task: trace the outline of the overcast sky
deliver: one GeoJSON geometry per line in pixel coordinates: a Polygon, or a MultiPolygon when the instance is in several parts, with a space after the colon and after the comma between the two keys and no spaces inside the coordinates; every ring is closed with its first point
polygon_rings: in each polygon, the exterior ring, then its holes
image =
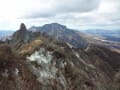
{"type": "Polygon", "coordinates": [[[7,30],[16,30],[18,29],[21,22],[23,22],[29,27],[33,25],[40,26],[47,23],[53,23],[55,22],[66,25],[71,28],[76,29],[80,29],[78,30],[85,29],[94,28],[113,29],[119,29],[120,27],[120,0],[0,0],[0,30],[6,29],[7,30]]]}

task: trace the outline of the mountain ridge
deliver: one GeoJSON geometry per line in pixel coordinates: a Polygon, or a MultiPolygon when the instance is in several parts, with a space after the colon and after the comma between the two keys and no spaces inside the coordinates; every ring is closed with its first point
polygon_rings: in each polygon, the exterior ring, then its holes
{"type": "Polygon", "coordinates": [[[36,32],[44,33],[50,36],[59,41],[66,42],[67,42],[76,47],[82,48],[86,48],[89,44],[92,44],[103,45],[107,47],[112,47],[110,46],[115,47],[116,47],[120,48],[119,46],[120,44],[119,42],[113,42],[115,41],[106,40],[104,37],[100,36],[95,35],[97,36],[88,33],[84,33],[76,30],[70,29],[63,25],[54,23],[50,23],[52,24],[47,24],[40,27],[39,26],[37,27],[33,26],[35,27],[29,28],[29,31],[36,32]]]}
{"type": "MultiPolygon", "coordinates": [[[[67,42],[61,42],[50,36],[40,32],[32,32],[28,30],[27,29],[25,25],[21,24],[20,29],[13,34],[12,38],[9,42],[5,42],[5,44],[0,44],[0,61],[1,67],[0,74],[0,78],[2,82],[0,89],[7,90],[60,90],[119,90],[120,88],[119,77],[120,71],[119,73],[120,67],[119,68],[120,63],[119,60],[120,56],[119,52],[111,48],[111,49],[106,47],[106,46],[98,44],[90,44],[85,48],[81,48],[75,47],[69,43],[67,42]],[[28,35],[27,40],[26,39],[26,35],[27,37],[28,35]],[[117,61],[114,63],[112,62],[117,61]]],[[[82,38],[84,35],[83,33],[82,38]]],[[[87,35],[86,38],[88,37],[87,35]]]]}

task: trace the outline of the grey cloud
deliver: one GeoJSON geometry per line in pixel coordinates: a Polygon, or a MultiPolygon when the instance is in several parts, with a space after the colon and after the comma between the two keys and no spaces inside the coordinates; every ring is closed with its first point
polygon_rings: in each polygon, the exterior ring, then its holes
{"type": "Polygon", "coordinates": [[[101,0],[52,0],[55,2],[53,3],[52,3],[50,8],[41,10],[31,10],[29,13],[25,14],[24,18],[29,20],[32,19],[36,19],[34,20],[36,24],[39,24],[39,22],[45,23],[56,22],[68,25],[68,26],[77,27],[81,27],[85,28],[92,27],[100,27],[105,28],[103,27],[111,28],[112,26],[114,27],[118,27],[120,23],[120,18],[119,20],[120,14],[120,12],[119,11],[111,13],[100,13],[95,9],[98,9],[99,5],[100,3],[101,5],[101,1],[104,1],[109,3],[110,1],[112,2],[116,2],[115,4],[115,6],[117,2],[120,2],[119,0],[101,0]],[[81,15],[85,13],[87,13],[87,15],[81,15]],[[102,20],[103,18],[103,22],[102,20]]]}
{"type": "Polygon", "coordinates": [[[55,6],[56,6],[58,11],[63,12],[86,12],[91,11],[95,9],[99,6],[100,2],[100,0],[62,0],[62,2],[58,2],[55,6]]]}
{"type": "Polygon", "coordinates": [[[55,14],[53,13],[48,13],[50,12],[46,13],[42,13],[36,12],[32,12],[32,14],[30,13],[25,15],[19,18],[28,19],[32,19],[45,18],[49,18],[55,16],[55,14]]]}
{"type": "Polygon", "coordinates": [[[78,12],[80,13],[89,12],[95,9],[99,6],[100,0],[53,0],[53,3],[51,3],[51,8],[47,10],[42,10],[44,11],[39,10],[35,11],[36,10],[32,10],[26,14],[25,12],[25,15],[22,17],[27,18],[46,18],[53,17],[60,14],[74,13],[78,13],[78,12]]]}

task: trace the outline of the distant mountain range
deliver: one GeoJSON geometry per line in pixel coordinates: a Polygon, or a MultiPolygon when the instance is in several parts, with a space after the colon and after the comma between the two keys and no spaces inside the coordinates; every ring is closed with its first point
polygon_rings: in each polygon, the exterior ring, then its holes
{"type": "MultiPolygon", "coordinates": [[[[120,42],[120,30],[111,30],[97,29],[81,30],[76,30],[70,29],[63,25],[57,23],[53,23],[49,24],[46,24],[42,26],[31,26],[33,27],[29,28],[29,31],[36,32],[46,33],[51,36],[55,37],[55,39],[61,39],[63,42],[63,39],[66,41],[64,38],[66,38],[61,36],[68,35],[70,36],[69,39],[73,37],[73,33],[75,34],[76,38],[78,37],[80,37],[80,33],[84,34],[88,34],[93,36],[100,37],[104,38],[106,40],[120,42]]],[[[7,37],[12,35],[14,31],[5,30],[1,30],[0,33],[0,40],[5,40],[7,37]]],[[[77,40],[75,40],[75,36],[74,39],[74,44],[76,45],[80,43],[76,43],[77,40]]],[[[71,41],[69,40],[71,43],[72,41],[71,39],[71,41]]]]}
{"type": "Polygon", "coordinates": [[[7,30],[9,31],[4,30],[0,30],[0,37],[6,36],[10,35],[14,33],[14,31],[7,30]]]}
{"type": "Polygon", "coordinates": [[[7,30],[9,31],[4,30],[0,30],[0,40],[5,41],[8,37],[9,39],[9,35],[10,37],[14,32],[15,31],[11,31],[7,30]]]}
{"type": "Polygon", "coordinates": [[[120,30],[105,30],[98,29],[94,30],[82,30],[82,32],[90,34],[104,37],[106,40],[116,41],[120,42],[120,30]]]}

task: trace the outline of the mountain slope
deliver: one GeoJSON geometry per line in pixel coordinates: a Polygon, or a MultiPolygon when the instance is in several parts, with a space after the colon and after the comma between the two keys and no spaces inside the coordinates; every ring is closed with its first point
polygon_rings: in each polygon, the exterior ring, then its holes
{"type": "Polygon", "coordinates": [[[76,47],[86,47],[87,43],[84,38],[79,35],[81,34],[79,34],[75,31],[68,29],[66,26],[55,23],[51,23],[53,24],[47,24],[42,27],[32,27],[28,30],[35,32],[39,32],[44,33],[52,37],[57,40],[64,42],[67,42],[76,47]]]}
{"type": "Polygon", "coordinates": [[[40,86],[38,85],[40,85],[36,79],[36,77],[32,74],[28,68],[26,63],[25,62],[23,58],[19,57],[16,53],[12,52],[12,51],[8,45],[4,44],[0,44],[0,83],[1,81],[0,86],[0,90],[39,90],[40,86]]]}
{"type": "Polygon", "coordinates": [[[0,78],[2,82],[0,89],[3,90],[120,90],[120,85],[119,80],[120,82],[119,73],[119,68],[120,60],[119,62],[120,54],[118,51],[113,49],[109,49],[104,46],[94,45],[92,44],[87,46],[87,48],[83,49],[78,48],[74,47],[70,44],[67,42],[59,42],[59,40],[57,40],[43,33],[37,32],[31,32],[26,29],[25,25],[21,24],[20,29],[14,33],[11,42],[6,45],[1,44],[0,47],[0,78]],[[26,42],[26,36],[29,36],[29,40],[28,37],[26,42]]]}
{"type": "Polygon", "coordinates": [[[85,48],[90,44],[96,45],[100,45],[108,47],[111,47],[120,48],[120,44],[119,42],[115,42],[107,40],[105,38],[98,36],[100,37],[88,34],[82,33],[78,31],[67,28],[66,26],[55,23],[51,23],[53,24],[47,24],[41,27],[35,27],[35,26],[30,28],[29,31],[36,32],[38,32],[46,34],[55,39],[61,42],[67,43],[65,42],[67,42],[73,46],[79,48],[85,48]]]}
{"type": "MultiPolygon", "coordinates": [[[[26,32],[31,33],[32,37],[29,38],[33,38],[28,42],[20,44],[22,42],[18,43],[21,46],[14,50],[17,46],[11,47],[13,51],[17,54],[17,56],[21,57],[26,64],[25,66],[26,66],[31,73],[30,75],[34,74],[33,75],[37,78],[35,78],[35,82],[38,82],[37,86],[34,86],[30,84],[28,88],[31,87],[38,87],[39,85],[39,89],[35,89],[36,90],[119,90],[119,80],[118,75],[119,77],[119,72],[117,72],[119,68],[119,61],[120,53],[117,52],[107,48],[96,45],[97,46],[92,45],[88,45],[86,49],[81,49],[73,47],[72,45],[66,42],[62,43],[50,37],[43,33],[43,34],[39,32],[32,32],[28,31],[26,32]],[[117,62],[113,63],[116,58],[117,62]],[[112,58],[110,57],[108,56],[112,56],[112,58]]],[[[18,40],[17,42],[20,40],[15,38],[18,37],[18,36],[23,39],[23,40],[26,38],[22,38],[21,32],[18,30],[16,35],[19,35],[15,37],[13,37],[13,40],[18,40]]],[[[11,42],[9,46],[14,45],[14,44],[16,42],[11,42]]],[[[23,31],[24,27],[19,29],[23,31]]],[[[27,89],[21,89],[24,90],[29,90],[27,89]]],[[[31,83],[34,81],[30,81],[31,83]]],[[[34,89],[30,89],[33,90],[35,90],[34,89]]]]}

